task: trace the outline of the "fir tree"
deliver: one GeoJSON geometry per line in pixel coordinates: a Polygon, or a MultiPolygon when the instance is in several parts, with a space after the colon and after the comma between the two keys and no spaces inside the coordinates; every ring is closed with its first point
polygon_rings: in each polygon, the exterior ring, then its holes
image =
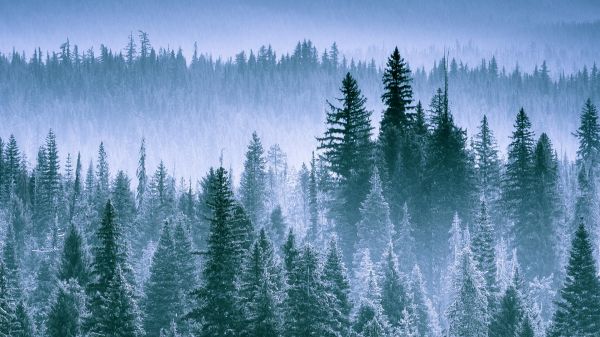
{"type": "MultiPolygon", "coordinates": [[[[503,183],[503,200],[507,211],[511,219],[514,223],[513,228],[516,240],[516,245],[521,259],[528,259],[524,255],[528,252],[529,238],[526,233],[529,232],[529,227],[535,221],[532,217],[533,185],[533,149],[534,143],[530,120],[522,108],[517,115],[513,133],[511,137],[511,142],[509,146],[508,153],[505,176],[503,183]]],[[[528,264],[524,266],[526,271],[532,266],[528,264]]],[[[528,276],[532,276],[529,272],[525,272],[528,276]]]]}
{"type": "Polygon", "coordinates": [[[350,328],[350,314],[352,306],[350,299],[350,287],[346,269],[339,249],[335,237],[330,240],[323,270],[323,275],[322,277],[325,289],[324,290],[329,297],[329,303],[328,307],[329,311],[329,325],[333,335],[339,337],[347,335],[350,328]]]}
{"type": "Polygon", "coordinates": [[[15,250],[16,243],[15,240],[13,226],[9,225],[8,228],[2,249],[2,258],[6,272],[6,285],[9,297],[12,306],[15,306],[17,301],[22,297],[20,284],[21,280],[18,257],[15,250]]]}
{"type": "Polygon", "coordinates": [[[55,293],[48,312],[46,323],[46,334],[50,337],[75,337],[81,335],[81,324],[83,317],[83,309],[84,304],[82,298],[84,296],[82,288],[76,282],[70,281],[68,282],[60,282],[55,293]]]}
{"type": "Polygon", "coordinates": [[[98,154],[98,161],[96,167],[96,175],[97,179],[95,189],[95,195],[96,205],[101,208],[103,207],[106,202],[108,198],[109,192],[109,185],[110,179],[109,172],[109,168],[107,156],[103,142],[101,142],[99,147],[98,154]]]}
{"type": "Polygon", "coordinates": [[[473,144],[473,148],[474,152],[477,178],[479,193],[492,207],[492,213],[494,213],[495,206],[500,197],[501,189],[501,163],[498,155],[498,151],[495,137],[489,126],[487,116],[484,115],[478,132],[475,137],[473,144]]]}
{"type": "Polygon", "coordinates": [[[246,158],[244,164],[244,170],[241,177],[240,188],[240,199],[253,224],[257,226],[262,224],[266,203],[266,177],[264,152],[261,141],[256,132],[254,132],[246,154],[246,158]]]}
{"type": "Polygon", "coordinates": [[[492,309],[498,295],[498,291],[496,279],[497,270],[496,268],[495,249],[493,227],[488,212],[486,201],[484,199],[481,203],[480,211],[476,219],[475,230],[471,240],[471,245],[473,254],[473,258],[477,269],[482,272],[485,283],[485,288],[488,298],[488,303],[492,309]]]}
{"type": "Polygon", "coordinates": [[[521,231],[520,236],[526,237],[528,251],[521,251],[523,255],[522,262],[533,270],[536,275],[545,276],[549,275],[555,270],[554,266],[557,260],[553,240],[561,214],[560,196],[558,191],[559,183],[558,161],[549,138],[546,134],[542,132],[534,150],[533,177],[533,209],[535,221],[521,231]]]}
{"type": "Polygon", "coordinates": [[[412,310],[413,312],[409,311],[409,314],[413,314],[418,333],[418,336],[422,337],[431,336],[436,336],[435,332],[436,332],[437,316],[432,310],[431,302],[427,294],[424,280],[418,265],[415,265],[410,275],[410,294],[412,305],[412,310]]]}
{"type": "Polygon", "coordinates": [[[6,269],[3,261],[0,261],[0,336],[5,337],[10,337],[11,329],[11,323],[13,319],[13,314],[10,302],[11,298],[8,291],[6,275],[6,269]]]}
{"type": "Polygon", "coordinates": [[[251,250],[244,269],[243,273],[241,289],[242,299],[242,306],[244,309],[244,321],[242,335],[256,337],[273,337],[280,336],[281,322],[279,309],[281,308],[280,297],[281,286],[280,271],[272,245],[263,228],[260,232],[258,239],[254,244],[251,250]]]}
{"type": "Polygon", "coordinates": [[[62,253],[60,259],[58,274],[58,279],[65,282],[73,279],[82,287],[86,286],[89,280],[89,270],[85,247],[82,237],[75,225],[71,224],[65,236],[62,253]]]}
{"type": "Polygon", "coordinates": [[[17,305],[15,309],[14,320],[11,329],[11,337],[35,337],[34,333],[32,323],[30,318],[25,305],[23,301],[20,301],[17,305]]]}
{"type": "Polygon", "coordinates": [[[526,314],[522,305],[520,297],[517,290],[514,285],[511,284],[506,290],[499,303],[498,309],[491,318],[489,329],[488,337],[496,337],[519,336],[518,333],[523,318],[526,314]]]}
{"type": "Polygon", "coordinates": [[[174,246],[173,257],[175,264],[175,274],[178,279],[178,288],[180,292],[181,302],[184,307],[182,308],[181,312],[187,311],[190,303],[192,292],[197,283],[196,263],[193,253],[194,250],[192,244],[189,231],[184,228],[182,223],[178,222],[175,227],[173,234],[173,240],[174,246]]]}
{"type": "Polygon", "coordinates": [[[204,283],[196,292],[198,300],[198,306],[191,312],[190,317],[202,324],[201,336],[235,336],[239,333],[238,328],[240,316],[236,294],[237,272],[237,255],[230,245],[234,242],[231,215],[234,202],[227,172],[221,167],[217,169],[213,188],[215,189],[214,194],[210,201],[209,207],[211,208],[210,229],[208,244],[203,270],[204,283]]]}
{"type": "Polygon", "coordinates": [[[353,332],[355,337],[385,337],[389,336],[387,323],[383,314],[378,306],[368,301],[363,301],[358,310],[353,326],[353,332]]]}
{"type": "Polygon", "coordinates": [[[367,247],[375,258],[375,262],[379,261],[383,255],[385,248],[392,242],[393,226],[390,217],[389,205],[384,198],[380,178],[376,168],[370,181],[371,185],[370,191],[361,205],[360,211],[361,213],[361,220],[357,226],[358,242],[355,250],[359,251],[367,247]]]}
{"type": "Polygon", "coordinates": [[[147,185],[147,180],[148,180],[146,172],[146,156],[145,139],[143,138],[140,146],[138,166],[136,172],[136,176],[138,180],[136,198],[138,209],[142,205],[147,185]]]}
{"type": "Polygon", "coordinates": [[[587,165],[597,169],[600,151],[600,125],[598,119],[598,113],[595,105],[588,99],[583,108],[580,118],[580,125],[575,134],[579,141],[579,146],[577,154],[580,165],[587,165]]]}
{"type": "Polygon", "coordinates": [[[415,240],[413,234],[413,228],[409,212],[407,203],[403,204],[402,218],[399,223],[398,223],[394,232],[394,238],[393,245],[395,249],[395,252],[398,257],[398,266],[399,270],[405,273],[409,273],[416,264],[416,255],[415,240]]]}
{"type": "Polygon", "coordinates": [[[398,270],[397,261],[391,245],[390,245],[383,261],[383,274],[381,290],[382,291],[381,298],[381,304],[384,312],[389,321],[390,326],[393,328],[400,328],[401,322],[405,318],[403,313],[407,310],[412,310],[412,305],[409,296],[408,286],[398,270]]]}
{"type": "Polygon", "coordinates": [[[589,236],[582,221],[573,238],[568,266],[566,268],[566,277],[557,302],[556,308],[548,334],[549,337],[583,336],[593,336],[597,334],[600,328],[600,289],[600,283],[592,253],[592,248],[589,236]]]}
{"type": "Polygon", "coordinates": [[[344,255],[349,257],[357,239],[356,223],[360,220],[360,205],[369,190],[369,180],[372,163],[371,162],[373,145],[370,139],[372,130],[370,118],[371,114],[365,107],[366,100],[359,89],[355,79],[348,73],[343,80],[341,89],[342,97],[338,101],[343,105],[340,109],[329,102],[330,110],[326,118],[327,129],[323,137],[316,139],[320,142],[319,149],[323,151],[323,159],[326,163],[330,171],[338,181],[338,192],[339,204],[336,209],[338,216],[337,230],[344,255]]]}
{"type": "Polygon", "coordinates": [[[455,274],[453,278],[454,292],[454,299],[447,311],[449,329],[448,327],[449,336],[454,337],[474,337],[485,336],[487,332],[488,320],[488,305],[485,290],[485,285],[482,276],[476,267],[471,255],[470,249],[467,245],[462,251],[455,267],[455,274]]]}
{"type": "Polygon", "coordinates": [[[269,221],[270,227],[271,237],[274,238],[275,243],[279,245],[282,243],[285,238],[286,232],[287,234],[288,227],[283,216],[281,207],[278,204],[271,213],[270,218],[270,223],[269,221]]]}
{"type": "Polygon", "coordinates": [[[144,329],[147,334],[151,336],[157,336],[162,328],[167,328],[171,322],[178,315],[177,308],[181,306],[177,302],[179,301],[178,286],[178,276],[176,273],[176,262],[174,254],[174,245],[169,228],[169,224],[165,222],[150,268],[150,276],[145,286],[145,300],[143,306],[145,314],[144,317],[144,329]]]}
{"type": "Polygon", "coordinates": [[[313,151],[310,166],[308,186],[308,197],[309,219],[309,227],[307,236],[310,242],[316,243],[322,236],[321,229],[319,226],[319,215],[317,194],[318,190],[317,179],[317,170],[315,157],[313,151]]]}
{"type": "Polygon", "coordinates": [[[128,238],[133,238],[133,224],[135,216],[135,201],[134,196],[130,189],[130,180],[122,170],[118,171],[114,181],[111,196],[111,200],[115,209],[116,220],[122,227],[124,235],[128,238]]]}

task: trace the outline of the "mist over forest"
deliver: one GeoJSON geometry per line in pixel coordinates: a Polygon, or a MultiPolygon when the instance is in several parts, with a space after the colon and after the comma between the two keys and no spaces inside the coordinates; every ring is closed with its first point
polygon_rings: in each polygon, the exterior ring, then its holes
{"type": "Polygon", "coordinates": [[[311,337],[600,337],[600,77],[600,3],[591,0],[507,1],[438,0],[322,1],[152,1],[132,0],[82,1],[0,0],[0,337],[311,337]]]}

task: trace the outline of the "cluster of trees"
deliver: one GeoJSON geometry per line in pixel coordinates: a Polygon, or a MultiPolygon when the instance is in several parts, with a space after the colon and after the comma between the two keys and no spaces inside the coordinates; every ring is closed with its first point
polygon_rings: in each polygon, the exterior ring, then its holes
{"type": "MultiPolygon", "coordinates": [[[[6,135],[13,133],[19,137],[28,153],[38,146],[39,138],[50,127],[59,132],[66,145],[77,144],[77,149],[69,147],[69,151],[80,150],[87,154],[92,153],[101,139],[106,140],[108,149],[123,143],[134,148],[143,136],[152,134],[157,136],[147,139],[150,146],[186,176],[206,171],[210,165],[186,160],[168,153],[170,149],[177,147],[195,157],[208,154],[217,157],[214,149],[227,148],[226,159],[232,162],[236,170],[240,168],[243,149],[239,146],[247,137],[236,130],[248,128],[258,130],[264,138],[290,149],[298,144],[305,148],[315,145],[304,135],[320,133],[325,99],[335,96],[341,78],[348,72],[359,82],[370,110],[380,111],[384,106],[379,98],[382,93],[383,62],[346,59],[335,44],[325,49],[318,49],[309,41],[300,41],[291,53],[278,53],[269,46],[263,46],[227,59],[214,58],[197,50],[187,59],[182,50],[154,47],[147,33],[139,32],[122,48],[111,49],[107,46],[86,50],[66,41],[58,51],[36,50],[31,54],[18,51],[0,55],[0,112],[4,118],[0,131],[6,135]],[[288,137],[282,138],[274,130],[285,130],[288,137]],[[105,139],[106,132],[111,132],[111,139],[105,139]]],[[[577,127],[574,117],[584,99],[600,100],[600,75],[596,66],[590,65],[572,73],[563,74],[543,64],[532,70],[502,65],[502,60],[491,58],[478,64],[467,64],[459,60],[449,60],[448,73],[455,117],[464,127],[474,130],[483,111],[487,114],[504,146],[512,125],[514,112],[523,106],[534,123],[571,151],[576,147],[570,132],[577,127]]],[[[444,65],[440,60],[431,69],[419,68],[412,73],[414,95],[428,103],[444,77],[444,65]]],[[[134,169],[126,155],[112,153],[112,160],[122,168],[134,169]]],[[[306,158],[305,154],[289,154],[295,163],[306,158]]]]}
{"type": "MultiPolygon", "coordinates": [[[[134,187],[124,170],[112,174],[104,146],[101,142],[96,160],[84,170],[81,156],[67,155],[62,168],[55,133],[50,131],[31,168],[13,136],[0,143],[0,219],[3,231],[0,270],[0,336],[357,336],[455,336],[591,336],[597,333],[600,318],[599,239],[597,175],[600,167],[600,127],[597,110],[591,99],[586,100],[575,135],[579,143],[576,162],[559,159],[547,134],[535,138],[527,113],[522,109],[517,113],[506,159],[500,157],[494,134],[485,116],[473,138],[455,123],[450,106],[447,63],[443,61],[444,81],[427,106],[414,99],[411,70],[396,48],[382,72],[384,109],[377,135],[357,80],[348,72],[342,80],[339,99],[328,103],[325,128],[310,162],[296,170],[289,168],[282,148],[275,144],[266,151],[258,134],[254,132],[247,149],[239,186],[224,165],[209,170],[194,189],[191,181],[177,181],[161,162],[152,175],[147,172],[145,141],[140,147],[134,187]]],[[[317,57],[313,47],[304,49],[309,59],[317,57]]]]}

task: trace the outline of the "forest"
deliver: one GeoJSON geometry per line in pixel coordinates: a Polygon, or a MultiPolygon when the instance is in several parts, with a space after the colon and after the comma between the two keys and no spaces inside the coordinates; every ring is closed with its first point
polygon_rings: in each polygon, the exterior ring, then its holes
{"type": "Polygon", "coordinates": [[[138,42],[132,35],[124,51],[80,51],[66,42],[59,52],[43,54],[38,48],[29,59],[20,52],[0,56],[0,203],[0,336],[27,337],[115,336],[382,337],[584,337],[600,335],[600,194],[597,185],[600,172],[600,124],[596,105],[600,97],[600,73],[595,65],[572,74],[551,77],[545,62],[530,73],[500,67],[495,57],[474,67],[445,56],[430,69],[412,69],[396,47],[383,64],[345,59],[335,44],[320,54],[310,41],[299,42],[293,54],[278,57],[269,46],[225,61],[195,52],[189,63],[180,51],[152,48],[147,35],[140,31],[138,42]],[[250,126],[234,114],[221,114],[225,106],[267,107],[256,123],[267,120],[283,134],[289,129],[290,154],[278,142],[267,143],[259,130],[250,134],[243,149],[224,150],[222,133],[239,137],[250,126]],[[151,165],[147,155],[177,151],[191,163],[182,175],[165,159],[151,165]],[[95,144],[97,151],[84,153],[75,148],[86,133],[99,134],[114,145],[109,152],[103,141],[95,144]],[[33,158],[24,147],[41,127],[47,127],[33,158]],[[134,125],[151,118],[156,132],[141,138],[134,125]],[[69,149],[62,148],[52,123],[63,124],[69,149]],[[221,156],[210,161],[195,146],[220,150],[221,156]],[[304,128],[311,118],[321,120],[321,126],[304,128]],[[469,134],[459,121],[476,125],[469,134]],[[186,134],[205,133],[187,143],[186,134]],[[30,120],[36,120],[36,128],[21,128],[30,120]],[[9,128],[20,128],[23,138],[13,135],[9,128]],[[136,151],[127,149],[136,137],[136,151]]]}

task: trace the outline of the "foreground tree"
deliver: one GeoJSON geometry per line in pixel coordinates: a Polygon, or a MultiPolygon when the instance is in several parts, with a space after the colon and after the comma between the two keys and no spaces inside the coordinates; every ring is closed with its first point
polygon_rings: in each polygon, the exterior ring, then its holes
{"type": "Polygon", "coordinates": [[[240,199],[253,225],[257,226],[261,225],[265,216],[266,198],[266,161],[264,157],[264,151],[261,141],[256,132],[254,132],[246,154],[246,158],[244,164],[244,170],[241,177],[240,188],[240,199]]]}
{"type": "Polygon", "coordinates": [[[560,292],[560,296],[556,304],[557,306],[548,335],[550,337],[584,336],[595,336],[600,329],[600,287],[600,283],[592,253],[592,248],[589,236],[582,221],[573,238],[569,261],[566,271],[566,279],[560,292]]]}

